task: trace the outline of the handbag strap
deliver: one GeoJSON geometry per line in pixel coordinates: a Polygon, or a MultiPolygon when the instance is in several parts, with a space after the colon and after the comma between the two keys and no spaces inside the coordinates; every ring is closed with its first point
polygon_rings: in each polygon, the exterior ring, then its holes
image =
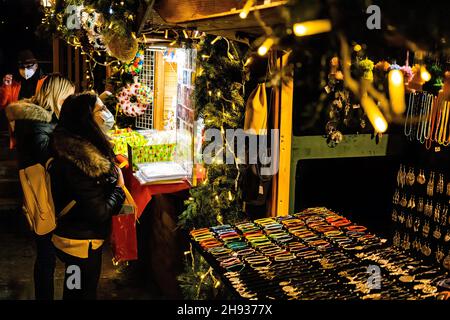
{"type": "Polygon", "coordinates": [[[73,200],[63,208],[59,214],[57,218],[59,219],[60,218],[67,214],[73,207],[76,203],[76,202],[77,201],[73,200]]]}

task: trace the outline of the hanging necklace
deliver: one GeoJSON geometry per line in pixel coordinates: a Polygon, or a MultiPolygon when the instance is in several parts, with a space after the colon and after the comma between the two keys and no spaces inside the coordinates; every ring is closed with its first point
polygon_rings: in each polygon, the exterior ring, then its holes
{"type": "Polygon", "coordinates": [[[416,138],[419,142],[424,143],[425,139],[424,139],[426,124],[426,120],[427,104],[426,106],[427,95],[423,94],[421,97],[419,106],[418,111],[418,120],[417,127],[416,138]]]}
{"type": "Polygon", "coordinates": [[[433,97],[432,102],[432,104],[430,114],[431,123],[430,126],[429,138],[427,139],[425,143],[426,149],[430,149],[432,145],[433,139],[433,133],[435,126],[436,119],[438,111],[436,99],[437,98],[433,97]]]}
{"type": "Polygon", "coordinates": [[[428,93],[426,101],[427,108],[426,119],[425,118],[426,124],[426,129],[423,136],[425,140],[429,139],[431,134],[431,123],[432,111],[432,107],[433,95],[428,93]]]}
{"type": "Polygon", "coordinates": [[[447,136],[448,124],[449,119],[450,115],[449,116],[450,109],[450,105],[448,101],[446,101],[445,104],[445,111],[446,119],[444,125],[444,130],[442,134],[442,145],[447,146],[450,144],[450,129],[449,132],[449,136],[447,136]]]}
{"type": "Polygon", "coordinates": [[[443,101],[442,106],[441,115],[440,119],[441,119],[440,123],[439,130],[437,130],[438,134],[437,138],[437,142],[443,146],[445,142],[446,144],[447,132],[447,128],[449,115],[448,110],[448,103],[443,101]]]}
{"type": "Polygon", "coordinates": [[[410,93],[409,98],[408,105],[408,109],[407,109],[405,122],[404,131],[405,136],[409,137],[411,135],[412,131],[413,121],[412,123],[413,109],[415,97],[415,93],[410,93]],[[409,129],[408,126],[408,115],[409,117],[409,129]]]}

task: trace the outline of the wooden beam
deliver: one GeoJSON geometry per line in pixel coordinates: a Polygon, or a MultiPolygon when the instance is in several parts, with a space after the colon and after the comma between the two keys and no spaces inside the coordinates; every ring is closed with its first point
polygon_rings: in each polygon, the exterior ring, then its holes
{"type": "MultiPolygon", "coordinates": [[[[157,12],[167,23],[180,24],[208,19],[219,19],[231,16],[238,16],[242,12],[242,8],[245,4],[245,1],[235,0],[167,0],[163,1],[158,1],[154,7],[157,12]]],[[[251,12],[258,10],[270,10],[284,5],[288,2],[284,0],[282,1],[275,1],[271,3],[253,6],[250,11],[251,12]]],[[[251,13],[246,19],[241,19],[241,21],[250,21],[251,13]]]]}
{"type": "MultiPolygon", "coordinates": [[[[284,81],[281,88],[281,106],[282,104],[280,122],[280,143],[278,181],[277,212],[277,216],[285,216],[289,214],[289,200],[290,182],[291,154],[292,132],[292,122],[293,100],[293,77],[286,83],[284,81]]],[[[282,60],[283,65],[287,64],[289,53],[283,55],[282,60]]]]}

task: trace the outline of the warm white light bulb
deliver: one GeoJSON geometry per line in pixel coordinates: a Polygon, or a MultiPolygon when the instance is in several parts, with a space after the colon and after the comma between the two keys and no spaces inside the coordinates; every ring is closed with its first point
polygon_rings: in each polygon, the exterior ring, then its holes
{"type": "Polygon", "coordinates": [[[425,67],[424,66],[421,68],[421,72],[420,74],[423,81],[427,82],[431,79],[431,75],[425,67]]]}
{"type": "Polygon", "coordinates": [[[388,126],[387,127],[387,123],[384,118],[380,117],[376,117],[374,121],[374,126],[377,132],[378,132],[382,133],[386,131],[388,126]]]}
{"type": "Polygon", "coordinates": [[[263,56],[267,54],[267,53],[270,49],[274,43],[274,42],[273,38],[267,38],[259,48],[258,50],[258,54],[261,56],[263,56]]]}
{"type": "Polygon", "coordinates": [[[327,19],[321,19],[319,20],[315,20],[298,23],[295,23],[293,27],[294,34],[297,36],[307,36],[322,33],[331,31],[332,28],[331,21],[327,19]]]}
{"type": "Polygon", "coordinates": [[[401,71],[399,70],[391,70],[389,74],[389,81],[394,85],[398,86],[403,84],[403,75],[401,71]]]}

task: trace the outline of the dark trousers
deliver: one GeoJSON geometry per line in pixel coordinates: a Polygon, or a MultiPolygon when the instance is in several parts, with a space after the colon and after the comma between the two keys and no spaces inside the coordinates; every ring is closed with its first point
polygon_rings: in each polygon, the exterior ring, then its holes
{"type": "Polygon", "coordinates": [[[36,300],[54,300],[54,273],[56,261],[54,244],[51,242],[52,233],[43,236],[35,235],[36,249],[37,253],[34,268],[34,275],[35,297],[36,300]]]}
{"type": "Polygon", "coordinates": [[[95,300],[96,298],[97,288],[100,276],[102,263],[102,247],[94,250],[89,248],[88,258],[81,258],[70,255],[56,248],[56,253],[59,259],[65,263],[65,274],[63,296],[63,300],[95,300]],[[74,277],[80,277],[79,280],[74,277]],[[79,288],[76,283],[80,284],[79,288]]]}

